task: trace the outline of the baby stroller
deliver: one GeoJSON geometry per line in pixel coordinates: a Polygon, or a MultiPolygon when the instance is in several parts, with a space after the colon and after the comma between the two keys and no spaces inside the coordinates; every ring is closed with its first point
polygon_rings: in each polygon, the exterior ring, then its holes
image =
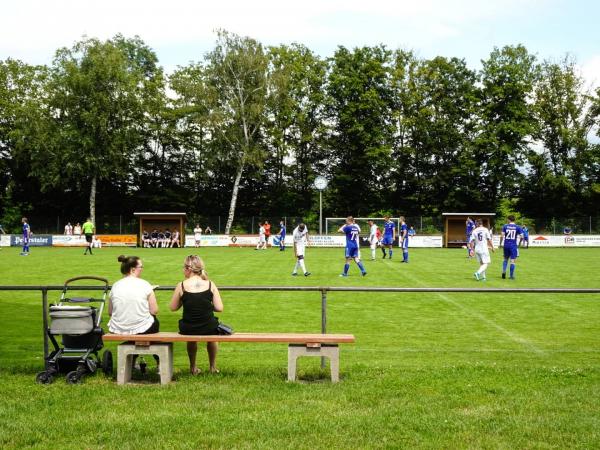
{"type": "Polygon", "coordinates": [[[60,373],[66,373],[66,381],[70,384],[78,384],[85,375],[94,373],[99,366],[107,376],[112,374],[113,366],[112,353],[108,350],[104,351],[100,361],[99,352],[103,347],[103,331],[100,325],[109,285],[107,279],[93,276],[80,276],[65,281],[61,296],[58,304],[49,306],[50,325],[46,332],[54,348],[46,359],[46,370],[37,374],[36,381],[42,384],[48,384],[53,382],[55,376],[60,373]],[[84,285],[74,283],[92,280],[103,282],[101,298],[81,297],[67,297],[68,290],[76,290],[84,285]],[[98,302],[100,307],[72,305],[68,304],[89,304],[98,302]],[[63,348],[58,345],[57,338],[58,334],[62,336],[63,348]]]}

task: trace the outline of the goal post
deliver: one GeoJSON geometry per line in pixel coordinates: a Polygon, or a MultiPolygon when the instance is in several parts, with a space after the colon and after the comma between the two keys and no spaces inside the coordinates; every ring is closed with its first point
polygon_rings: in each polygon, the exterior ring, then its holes
{"type": "MultiPolygon", "coordinates": [[[[346,217],[325,217],[325,235],[332,233],[336,233],[341,226],[345,224],[346,217]]],[[[354,217],[355,222],[359,225],[362,233],[369,233],[368,222],[370,220],[372,220],[381,228],[385,219],[386,218],[380,217],[354,217]]],[[[400,217],[389,217],[396,225],[396,229],[398,232],[400,225],[400,217]]]]}

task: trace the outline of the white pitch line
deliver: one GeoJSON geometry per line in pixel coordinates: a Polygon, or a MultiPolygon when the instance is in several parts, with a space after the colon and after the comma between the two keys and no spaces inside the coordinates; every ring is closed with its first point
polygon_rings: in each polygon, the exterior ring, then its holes
{"type": "MultiPolygon", "coordinates": [[[[545,352],[523,337],[518,334],[507,329],[490,319],[480,313],[469,308],[452,299],[443,293],[436,292],[435,294],[442,299],[467,313],[499,331],[515,342],[526,347],[531,351],[539,355],[545,354],[545,352]]],[[[410,279],[423,287],[429,287],[413,276],[410,279]]],[[[388,260],[382,260],[386,265],[390,265],[388,260]]]]}

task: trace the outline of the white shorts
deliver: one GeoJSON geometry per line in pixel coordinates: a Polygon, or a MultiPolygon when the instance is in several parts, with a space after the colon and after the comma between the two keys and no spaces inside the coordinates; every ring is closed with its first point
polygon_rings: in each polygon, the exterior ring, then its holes
{"type": "Polygon", "coordinates": [[[489,252],[482,253],[476,252],[476,256],[479,263],[482,264],[487,264],[491,263],[491,258],[489,252]]]}
{"type": "Polygon", "coordinates": [[[194,234],[194,237],[195,241],[200,241],[201,239],[201,234],[194,234]]]}
{"type": "Polygon", "coordinates": [[[296,243],[296,255],[297,257],[302,256],[304,256],[305,252],[305,245],[296,243]]]}
{"type": "Polygon", "coordinates": [[[379,241],[378,240],[376,237],[373,237],[370,241],[370,247],[371,249],[375,249],[376,248],[379,241]]]}
{"type": "Polygon", "coordinates": [[[260,236],[259,237],[259,243],[265,243],[266,241],[265,237],[266,236],[262,235],[260,236]]]}

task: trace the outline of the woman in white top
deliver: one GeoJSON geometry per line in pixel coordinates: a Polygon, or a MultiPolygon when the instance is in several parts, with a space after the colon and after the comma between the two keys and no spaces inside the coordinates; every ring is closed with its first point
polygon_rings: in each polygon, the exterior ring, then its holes
{"type": "Polygon", "coordinates": [[[158,312],[157,301],[152,286],[140,277],[143,266],[142,260],[136,256],[127,256],[120,255],[117,260],[121,263],[121,271],[123,278],[113,284],[109,298],[108,311],[111,318],[108,324],[109,332],[121,334],[144,334],[155,333],[159,331],[159,322],[155,317],[158,312]]]}

